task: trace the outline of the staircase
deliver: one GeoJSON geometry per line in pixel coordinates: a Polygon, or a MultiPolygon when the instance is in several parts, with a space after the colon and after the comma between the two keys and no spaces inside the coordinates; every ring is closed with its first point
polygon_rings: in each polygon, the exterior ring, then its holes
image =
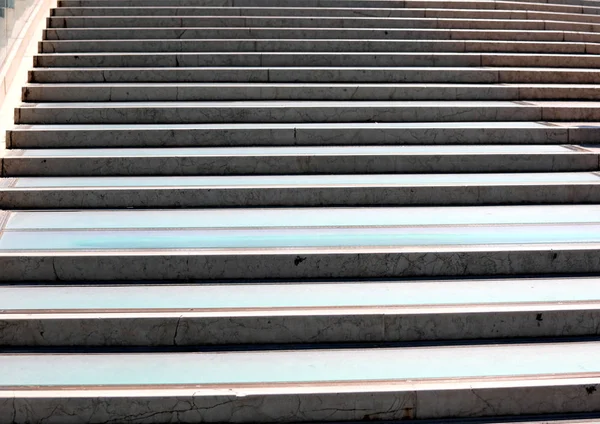
{"type": "Polygon", "coordinates": [[[600,0],[511,1],[467,0],[61,0],[50,16],[0,163],[0,424],[217,423],[276,423],[421,420],[439,423],[598,423],[600,411],[600,0]]]}

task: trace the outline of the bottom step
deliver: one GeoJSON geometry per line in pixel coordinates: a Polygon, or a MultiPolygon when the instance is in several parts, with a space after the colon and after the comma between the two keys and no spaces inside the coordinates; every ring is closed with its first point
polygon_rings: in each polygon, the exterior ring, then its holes
{"type": "Polygon", "coordinates": [[[60,422],[77,423],[124,422],[149,423],[165,422],[254,423],[364,420],[383,420],[585,412],[598,411],[600,407],[600,342],[572,342],[492,345],[471,345],[353,349],[183,353],[179,352],[160,353],[40,354],[13,353],[0,355],[3,371],[0,377],[0,423],[60,422]]]}

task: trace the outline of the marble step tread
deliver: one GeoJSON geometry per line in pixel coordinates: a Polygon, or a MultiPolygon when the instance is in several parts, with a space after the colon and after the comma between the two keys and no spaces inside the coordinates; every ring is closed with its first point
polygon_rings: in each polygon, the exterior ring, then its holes
{"type": "Polygon", "coordinates": [[[8,148],[71,148],[94,147],[180,147],[303,146],[408,145],[442,145],[549,144],[598,143],[598,122],[573,123],[531,122],[514,122],[440,122],[418,123],[371,123],[287,124],[283,123],[243,124],[154,124],[142,125],[138,124],[64,125],[17,125],[7,130],[6,144],[8,148]]]}
{"type": "Polygon", "coordinates": [[[82,68],[37,68],[29,71],[29,83],[104,83],[105,85],[89,85],[88,88],[105,87],[107,83],[145,83],[158,82],[170,84],[175,83],[200,83],[223,82],[252,83],[294,83],[303,82],[316,84],[361,82],[368,83],[451,83],[474,84],[478,83],[529,84],[599,84],[600,78],[596,68],[555,68],[499,67],[318,67],[282,67],[260,66],[258,67],[193,67],[125,68],[121,67],[111,68],[102,67],[82,68]]]}
{"type": "Polygon", "coordinates": [[[311,53],[270,52],[270,53],[250,52],[174,53],[157,52],[153,53],[107,53],[42,53],[34,56],[34,64],[35,68],[56,67],[145,67],[149,68],[164,67],[201,67],[205,66],[222,67],[232,66],[263,67],[301,66],[324,67],[475,67],[483,66],[487,67],[590,68],[600,68],[600,57],[595,55],[557,54],[465,53],[428,53],[410,52],[354,53],[350,52],[340,53],[333,52],[311,53]]]}
{"type": "MultiPolygon", "coordinates": [[[[595,4],[577,5],[559,4],[543,2],[490,1],[430,0],[406,0],[402,1],[388,0],[282,0],[275,1],[269,0],[231,0],[227,2],[220,0],[203,0],[202,7],[218,7],[222,8],[237,7],[306,7],[315,8],[316,13],[322,8],[340,7],[351,8],[428,8],[445,8],[509,10],[544,11],[563,13],[584,14],[600,14],[600,8],[595,4]]],[[[108,0],[62,0],[59,4],[59,9],[84,7],[105,8],[132,7],[144,7],[148,8],[157,7],[165,8],[198,7],[198,2],[189,1],[183,3],[166,0],[154,0],[150,2],[143,0],[112,1],[108,0]]]]}
{"type": "Polygon", "coordinates": [[[22,89],[22,102],[113,102],[173,101],[292,100],[323,100],[344,101],[375,100],[379,101],[394,100],[595,100],[600,100],[600,85],[580,84],[446,84],[439,83],[383,84],[362,83],[360,84],[264,83],[146,83],[42,84],[30,83],[22,89]]]}
{"type": "Polygon", "coordinates": [[[174,8],[164,7],[122,7],[106,8],[78,7],[66,8],[50,9],[50,17],[138,17],[165,16],[169,17],[224,16],[260,16],[267,17],[278,16],[315,17],[400,18],[429,18],[482,19],[494,20],[499,19],[532,20],[544,20],[568,23],[600,23],[600,16],[591,14],[521,10],[475,9],[447,8],[369,8],[341,7],[319,8],[318,12],[312,7],[181,7],[174,8]]]}
{"type": "Polygon", "coordinates": [[[23,103],[15,109],[14,124],[182,124],[205,123],[273,123],[284,122],[291,123],[390,122],[411,122],[516,121],[563,120],[567,121],[584,120],[600,120],[600,103],[591,101],[435,101],[280,101],[208,102],[153,102],[23,103]]]}
{"type": "Polygon", "coordinates": [[[5,353],[0,356],[7,369],[0,380],[0,416],[10,417],[5,423],[24,423],[38,418],[68,419],[73,423],[95,422],[109,417],[115,421],[127,421],[133,407],[140,423],[156,422],[156,416],[173,421],[183,416],[187,421],[224,422],[235,414],[237,422],[277,422],[277,417],[284,416],[294,422],[359,420],[366,415],[378,420],[396,420],[411,418],[472,417],[472,407],[482,411],[481,416],[492,415],[589,412],[597,409],[598,364],[595,360],[600,350],[599,342],[545,343],[420,346],[373,349],[358,348],[204,352],[62,353],[5,353]],[[519,402],[506,400],[519,397],[519,402]],[[551,397],[555,402],[544,402],[551,397]]]}
{"type": "Polygon", "coordinates": [[[542,30],[502,30],[480,29],[406,29],[388,28],[384,29],[362,28],[264,28],[260,27],[252,28],[219,27],[189,28],[162,28],[86,28],[64,29],[45,29],[43,36],[44,40],[76,41],[99,40],[153,40],[191,40],[214,39],[323,39],[358,39],[373,40],[377,39],[388,40],[487,40],[532,41],[564,41],[589,42],[596,43],[600,41],[600,34],[593,32],[558,31],[542,30]]]}
{"type": "Polygon", "coordinates": [[[493,208],[318,209],[282,210],[127,211],[5,212],[0,248],[1,281],[34,282],[161,280],[298,279],[317,278],[384,278],[449,276],[512,275],[599,272],[600,223],[596,206],[546,206],[493,208]],[[165,214],[181,220],[165,219],[165,214]]]}
{"type": "Polygon", "coordinates": [[[575,277],[529,278],[517,277],[509,279],[399,280],[271,282],[218,284],[139,283],[131,285],[99,283],[83,285],[0,285],[0,319],[3,329],[0,345],[5,347],[78,346],[197,346],[243,344],[373,342],[404,342],[519,337],[578,337],[599,335],[595,325],[581,325],[581,322],[597,322],[600,318],[599,277],[575,277]]]}
{"type": "Polygon", "coordinates": [[[541,172],[535,173],[399,174],[284,175],[206,176],[31,177],[0,178],[0,207],[7,209],[81,208],[109,208],[140,207],[144,208],[173,207],[334,206],[399,206],[420,205],[435,206],[459,205],[595,203],[600,202],[600,177],[594,172],[541,172]]]}
{"type": "Polygon", "coordinates": [[[0,321],[3,326],[2,346],[165,346],[266,343],[380,342],[522,337],[596,336],[596,326],[580,326],[581,321],[596,322],[600,317],[597,277],[441,280],[418,280],[250,283],[218,284],[162,284],[108,285],[98,284],[58,286],[38,285],[0,286],[0,321]],[[247,330],[242,333],[238,332],[240,325],[247,330]],[[207,335],[206,326],[213,328],[207,335]],[[177,338],[172,338],[177,327],[177,338]]]}
{"type": "Polygon", "coordinates": [[[499,52],[522,53],[559,53],[596,54],[600,53],[600,43],[585,42],[541,41],[472,40],[427,40],[399,39],[391,40],[375,39],[371,40],[359,39],[243,39],[235,38],[231,39],[141,40],[91,40],[43,41],[39,42],[39,53],[120,52],[242,52],[411,52],[499,52]]]}
{"type": "Polygon", "coordinates": [[[599,169],[599,157],[597,152],[574,146],[392,146],[320,147],[159,148],[129,149],[78,149],[6,150],[0,161],[3,176],[90,176],[141,175],[227,175],[385,173],[446,173],[477,172],[595,171],[599,169]]]}
{"type": "Polygon", "coordinates": [[[110,417],[116,421],[127,420],[134,404],[141,423],[151,423],[158,415],[170,420],[185,416],[187,421],[222,422],[235,413],[238,422],[276,422],[274,417],[284,415],[295,421],[322,421],[357,420],[366,414],[378,419],[465,417],[469,407],[492,408],[494,415],[513,414],[592,411],[597,407],[594,392],[598,383],[594,359],[599,348],[597,342],[574,342],[389,348],[381,349],[333,349],[241,352],[54,354],[33,353],[3,354],[2,359],[9,369],[0,382],[4,388],[1,395],[6,401],[0,401],[0,412],[15,424],[40,417],[67,418],[74,423],[85,423],[81,417],[96,421],[110,417]],[[523,398],[520,402],[506,402],[507,396],[523,398]],[[551,397],[557,400],[549,406],[541,400],[551,397]],[[72,411],[86,410],[86,414],[73,415],[72,411]],[[183,401],[186,408],[172,408],[183,401]],[[358,403],[362,408],[347,408],[358,403]]]}
{"type": "Polygon", "coordinates": [[[435,28],[458,29],[511,29],[534,30],[572,30],[596,32],[600,29],[599,25],[591,23],[517,19],[499,19],[493,20],[483,19],[435,18],[414,18],[392,17],[392,18],[311,16],[245,16],[218,15],[214,16],[177,17],[169,16],[157,17],[149,16],[111,17],[101,16],[79,17],[47,17],[47,28],[120,28],[129,27],[146,28],[161,27],[165,28],[172,27],[178,28],[183,27],[316,27],[339,28],[435,28]]]}

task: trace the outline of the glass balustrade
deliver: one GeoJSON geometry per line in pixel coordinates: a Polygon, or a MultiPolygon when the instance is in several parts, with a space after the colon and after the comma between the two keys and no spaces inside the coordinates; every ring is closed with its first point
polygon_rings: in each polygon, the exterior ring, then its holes
{"type": "Polygon", "coordinates": [[[9,51],[19,36],[27,21],[30,17],[35,5],[39,0],[0,0],[0,67],[5,63],[9,51]]]}

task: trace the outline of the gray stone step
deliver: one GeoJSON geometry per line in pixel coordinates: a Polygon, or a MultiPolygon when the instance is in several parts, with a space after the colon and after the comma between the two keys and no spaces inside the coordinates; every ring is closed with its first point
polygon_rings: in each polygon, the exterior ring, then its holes
{"type": "MultiPolygon", "coordinates": [[[[312,278],[383,278],[436,276],[521,275],[527,274],[595,272],[599,271],[600,225],[593,210],[598,206],[559,206],[463,208],[441,208],[246,210],[235,209],[173,212],[180,220],[164,219],[172,211],[120,212],[101,211],[77,212],[3,212],[4,229],[0,241],[1,280],[16,282],[59,282],[75,281],[84,282],[144,280],[217,280],[240,279],[248,280],[312,278]]],[[[547,194],[552,185],[541,189],[547,194]]],[[[78,209],[87,202],[80,202],[78,209]]]]}
{"type": "Polygon", "coordinates": [[[158,17],[146,16],[112,17],[95,16],[87,17],[48,17],[47,22],[47,28],[103,28],[148,27],[152,28],[163,27],[295,27],[358,28],[436,28],[459,29],[490,29],[551,30],[555,29],[564,30],[568,29],[588,31],[598,26],[586,23],[570,23],[550,22],[539,20],[521,20],[501,19],[497,20],[481,19],[396,18],[343,17],[297,16],[225,16],[207,16],[185,17],[169,16],[158,17]]]}
{"type": "Polygon", "coordinates": [[[298,27],[355,28],[398,28],[461,29],[547,30],[600,32],[600,24],[581,22],[515,19],[492,19],[438,18],[388,17],[384,18],[370,17],[296,16],[237,16],[225,15],[221,16],[114,16],[50,17],[47,21],[47,28],[118,28],[135,27],[139,28],[174,27],[298,27]]]}
{"type": "Polygon", "coordinates": [[[288,206],[398,206],[421,205],[436,206],[463,205],[600,203],[600,176],[594,172],[547,173],[427,174],[387,174],[239,176],[61,177],[29,177],[5,178],[0,180],[0,209],[93,208],[158,208],[288,206]]]}
{"type": "MultiPolygon", "coordinates": [[[[0,285],[0,323],[3,328],[2,346],[32,347],[51,346],[182,346],[295,343],[401,342],[514,337],[565,337],[598,336],[598,327],[579,323],[600,321],[599,279],[594,277],[548,278],[415,280],[302,282],[211,284],[187,284],[167,283],[159,285],[138,284],[36,285],[0,285]]],[[[119,214],[112,212],[90,212],[89,216],[112,216],[119,220],[119,214]]],[[[182,214],[165,215],[167,222],[182,214]]],[[[144,212],[132,212],[133,217],[143,218],[144,212]]],[[[37,213],[57,217],[59,213],[37,213]]]]}
{"type": "Polygon", "coordinates": [[[600,121],[600,103],[595,102],[543,101],[514,102],[510,101],[310,101],[268,101],[224,102],[106,102],[84,103],[24,103],[15,110],[15,124],[173,124],[222,123],[276,123],[280,122],[295,123],[386,122],[450,122],[483,121],[593,120],[600,121]]]}
{"type": "Polygon", "coordinates": [[[154,39],[163,40],[242,39],[317,39],[414,40],[495,40],[530,41],[571,41],[596,42],[600,41],[600,34],[584,32],[517,30],[461,29],[404,29],[390,28],[386,29],[372,28],[259,28],[207,27],[203,28],[100,28],[50,29],[44,30],[44,40],[74,41],[95,40],[119,40],[124,39],[149,40],[154,39]]]}
{"type": "Polygon", "coordinates": [[[600,100],[600,85],[550,84],[448,84],[431,83],[411,84],[312,84],[254,83],[250,84],[212,83],[157,83],[117,84],[29,84],[23,88],[23,102],[89,102],[192,101],[245,100],[379,100],[548,100],[600,100]]]}
{"type": "Polygon", "coordinates": [[[596,84],[600,82],[600,76],[595,68],[554,68],[464,67],[315,67],[264,67],[216,67],[132,68],[37,68],[29,72],[29,82],[34,83],[105,83],[104,86],[90,84],[90,88],[107,87],[106,83],[140,83],[159,82],[168,84],[179,83],[237,82],[242,83],[270,83],[293,82],[326,83],[357,82],[380,83],[512,83],[596,84]]]}
{"type": "Polygon", "coordinates": [[[281,415],[294,422],[359,421],[367,414],[372,420],[398,421],[409,418],[472,417],[469,411],[477,410],[481,416],[580,412],[597,411],[598,364],[595,360],[600,350],[599,342],[548,343],[448,345],[400,347],[377,349],[356,348],[205,352],[54,353],[8,352],[0,356],[7,369],[0,382],[6,388],[0,400],[1,423],[40,421],[49,416],[74,423],[97,422],[110,417],[116,422],[127,422],[133,411],[139,424],[153,423],[157,420],[220,423],[234,418],[239,423],[262,422],[274,424],[281,415]],[[507,402],[507,398],[520,400],[507,402]]]}
{"type": "Polygon", "coordinates": [[[600,44],[584,42],[540,41],[536,42],[530,41],[525,42],[500,40],[385,40],[341,39],[337,40],[293,39],[282,40],[276,39],[208,39],[196,40],[188,39],[186,40],[98,40],[76,41],[40,41],[39,46],[39,53],[119,52],[282,52],[446,52],[487,52],[596,54],[600,53],[600,44]]]}
{"type": "Polygon", "coordinates": [[[363,146],[355,147],[343,146],[337,147],[174,148],[116,149],[76,149],[8,150],[0,162],[3,176],[104,176],[125,175],[226,175],[311,174],[427,173],[573,171],[595,171],[599,169],[598,153],[575,146],[363,146]]]}
{"type": "Polygon", "coordinates": [[[503,67],[508,66],[517,67],[600,68],[600,57],[596,55],[574,54],[545,54],[477,53],[462,52],[458,53],[421,53],[417,52],[377,53],[328,52],[320,53],[259,52],[163,53],[114,53],[77,53],[39,54],[34,56],[34,64],[36,72],[48,67],[202,67],[209,66],[264,67],[273,66],[349,67],[463,67],[480,66],[503,67]]]}
{"type": "Polygon", "coordinates": [[[597,133],[600,123],[480,122],[430,122],[426,123],[371,123],[287,124],[283,123],[267,124],[228,124],[112,125],[108,124],[94,125],[17,125],[7,131],[7,147],[16,149],[27,148],[137,147],[195,147],[254,146],[304,146],[327,145],[343,146],[360,145],[410,145],[435,144],[439,145],[506,144],[543,144],[598,143],[597,133]]]}
{"type": "MultiPolygon", "coordinates": [[[[562,13],[571,13],[600,14],[600,9],[597,4],[584,6],[580,5],[571,5],[540,2],[496,1],[414,0],[397,1],[393,0],[258,0],[203,0],[202,6],[209,7],[294,7],[327,8],[336,7],[359,8],[449,8],[474,9],[544,11],[562,13]]],[[[184,2],[167,0],[129,0],[125,1],[97,0],[61,0],[59,8],[84,7],[109,8],[124,7],[157,7],[174,8],[199,6],[197,2],[190,0],[184,2]]]]}
{"type": "Polygon", "coordinates": [[[341,7],[319,8],[318,12],[312,7],[294,7],[228,7],[224,8],[214,7],[123,7],[102,8],[86,7],[55,8],[50,11],[51,16],[65,17],[76,16],[136,16],[177,16],[181,17],[190,16],[307,16],[312,17],[316,15],[322,17],[328,16],[341,17],[368,17],[391,18],[395,17],[416,18],[425,18],[491,19],[543,20],[568,22],[600,23],[600,16],[591,14],[522,10],[466,9],[460,7],[450,8],[366,8],[341,7]]]}

